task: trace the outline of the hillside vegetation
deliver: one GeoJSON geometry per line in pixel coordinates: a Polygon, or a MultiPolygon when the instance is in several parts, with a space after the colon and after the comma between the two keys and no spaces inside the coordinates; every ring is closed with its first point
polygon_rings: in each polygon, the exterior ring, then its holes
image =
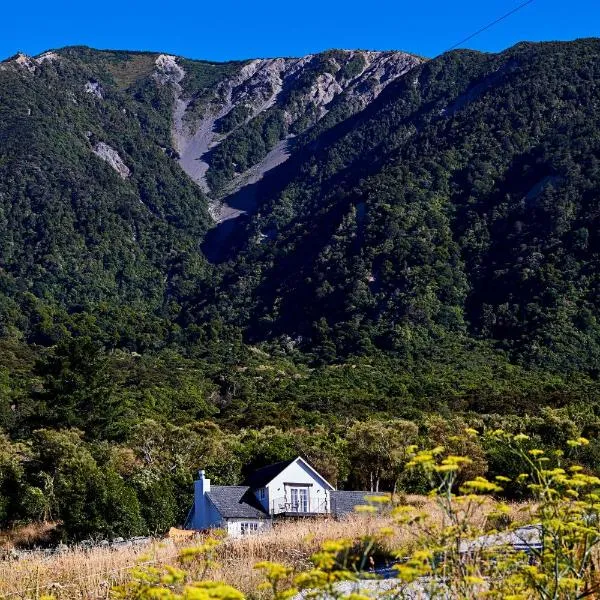
{"type": "MultiPolygon", "coordinates": [[[[0,499],[1,526],[53,519],[62,523],[56,534],[66,539],[161,532],[186,517],[193,473],[202,465],[219,484],[239,483],[250,468],[302,454],[339,486],[423,491],[423,480],[405,477],[400,468],[408,442],[436,442],[476,457],[474,473],[505,474],[512,462],[495,448],[474,440],[464,449],[456,439],[466,426],[526,433],[542,448],[566,448],[567,440],[583,434],[591,440],[579,459],[587,469],[597,470],[599,446],[600,298],[599,230],[600,206],[600,40],[590,39],[566,43],[520,44],[497,55],[458,50],[428,61],[400,52],[332,51],[304,58],[215,63],[145,53],[66,48],[31,58],[21,55],[0,63],[0,499]],[[191,178],[176,134],[183,132],[205,145],[203,122],[213,124],[202,184],[191,178]],[[265,155],[285,141],[289,158],[250,182],[247,172],[264,167],[265,155]],[[234,211],[233,218],[215,223],[222,202],[234,211]],[[239,194],[251,199],[242,213],[239,194]]],[[[528,492],[515,484],[505,494],[519,498],[528,492]]]]}
{"type": "Polygon", "coordinates": [[[259,215],[247,222],[242,254],[233,257],[227,275],[222,314],[242,315],[252,339],[284,335],[305,339],[308,346],[332,346],[336,354],[367,353],[374,347],[394,351],[405,357],[428,349],[445,337],[488,340],[521,362],[561,370],[597,372],[599,362],[598,221],[599,41],[587,40],[569,44],[521,44],[496,56],[458,50],[417,67],[386,89],[367,109],[308,146],[293,163],[284,165],[264,183],[259,215]]]}

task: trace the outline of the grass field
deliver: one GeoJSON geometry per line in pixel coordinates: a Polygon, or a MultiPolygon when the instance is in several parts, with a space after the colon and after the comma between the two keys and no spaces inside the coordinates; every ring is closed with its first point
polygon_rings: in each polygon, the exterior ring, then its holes
{"type": "MultiPolygon", "coordinates": [[[[17,560],[0,561],[0,599],[9,598],[36,599],[49,593],[58,600],[91,599],[109,598],[112,586],[126,581],[131,568],[138,564],[157,566],[176,563],[179,549],[202,542],[202,535],[192,540],[176,539],[157,540],[141,547],[83,549],[75,547],[56,555],[48,556],[41,552],[35,552],[17,560]]],[[[279,562],[301,570],[309,567],[309,557],[317,551],[326,540],[343,538],[357,540],[366,535],[371,535],[392,524],[392,519],[382,514],[355,514],[344,520],[324,519],[309,519],[276,523],[272,529],[260,534],[239,539],[226,539],[216,548],[215,563],[206,574],[208,578],[229,583],[256,599],[261,594],[255,590],[262,577],[253,564],[265,560],[279,562]]],[[[382,550],[410,547],[412,532],[406,529],[399,528],[383,541],[382,550]]],[[[409,496],[408,502],[422,509],[433,517],[432,522],[442,522],[441,513],[431,499],[409,496]]],[[[483,508],[472,516],[476,526],[485,528],[485,511],[483,508]]],[[[521,519],[524,508],[521,504],[511,507],[511,517],[515,522],[521,519]]],[[[192,576],[197,575],[192,565],[186,567],[192,576]]]]}

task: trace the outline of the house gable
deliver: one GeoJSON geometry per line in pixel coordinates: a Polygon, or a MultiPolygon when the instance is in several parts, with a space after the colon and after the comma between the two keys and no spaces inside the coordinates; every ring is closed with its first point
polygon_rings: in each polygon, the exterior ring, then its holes
{"type": "Polygon", "coordinates": [[[328,513],[330,507],[329,496],[334,487],[303,459],[299,457],[280,470],[278,474],[265,485],[267,490],[266,501],[270,513],[275,514],[293,512],[318,513],[328,513]]]}
{"type": "Polygon", "coordinates": [[[331,491],[335,490],[335,487],[332,485],[323,477],[306,461],[299,456],[294,462],[307,472],[324,489],[331,491]]]}

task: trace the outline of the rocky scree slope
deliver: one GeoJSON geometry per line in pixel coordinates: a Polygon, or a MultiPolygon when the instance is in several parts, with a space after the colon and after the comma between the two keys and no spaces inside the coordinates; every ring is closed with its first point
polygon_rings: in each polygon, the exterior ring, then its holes
{"type": "Polygon", "coordinates": [[[245,186],[258,182],[265,173],[286,160],[295,149],[297,136],[308,130],[329,114],[328,127],[361,110],[376,98],[387,85],[421,62],[420,58],[400,52],[330,51],[325,53],[297,58],[258,59],[245,63],[212,88],[199,90],[181,83],[187,74],[175,57],[161,57],[156,61],[163,81],[170,81],[175,89],[176,99],[173,115],[173,135],[181,166],[203,191],[213,197],[212,214],[217,222],[234,218],[254,208],[249,204],[243,207],[228,205],[228,198],[245,186]]]}

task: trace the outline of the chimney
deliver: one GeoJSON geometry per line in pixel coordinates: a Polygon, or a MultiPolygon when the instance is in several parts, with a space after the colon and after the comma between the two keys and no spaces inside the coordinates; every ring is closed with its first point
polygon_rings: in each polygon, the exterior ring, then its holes
{"type": "Polygon", "coordinates": [[[209,492],[211,488],[210,483],[210,479],[206,478],[204,470],[200,470],[198,474],[198,478],[194,483],[194,512],[192,524],[194,529],[205,529],[208,525],[207,521],[206,506],[207,502],[205,494],[209,492]]]}
{"type": "Polygon", "coordinates": [[[204,470],[200,470],[198,474],[199,478],[196,483],[198,484],[202,494],[209,492],[211,488],[210,479],[206,478],[204,470]]]}

